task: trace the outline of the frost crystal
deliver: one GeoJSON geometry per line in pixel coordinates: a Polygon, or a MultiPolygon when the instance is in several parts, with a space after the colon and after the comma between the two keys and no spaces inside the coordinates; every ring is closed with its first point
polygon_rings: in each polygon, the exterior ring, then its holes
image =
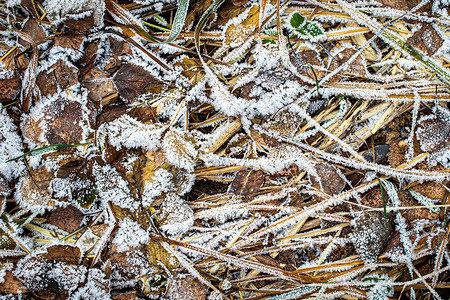
{"type": "Polygon", "coordinates": [[[194,222],[194,215],[192,209],[178,196],[174,194],[168,194],[165,200],[162,204],[161,212],[156,217],[161,220],[161,224],[160,228],[164,231],[169,234],[174,235],[187,232],[192,226],[194,222]]]}
{"type": "Polygon", "coordinates": [[[116,120],[104,125],[109,138],[109,142],[119,150],[123,147],[130,148],[143,148],[150,151],[156,151],[160,145],[161,134],[164,132],[166,128],[160,125],[146,124],[142,123],[131,117],[125,114],[116,120]]]}
{"type": "Polygon", "coordinates": [[[117,252],[124,252],[129,250],[132,248],[136,248],[140,246],[148,243],[148,236],[145,230],[143,230],[137,222],[135,222],[128,218],[119,221],[119,229],[117,232],[113,241],[114,244],[117,244],[117,252]]]}
{"type": "Polygon", "coordinates": [[[20,156],[23,154],[22,149],[23,148],[21,140],[16,131],[16,127],[13,123],[11,118],[7,115],[6,110],[2,108],[0,103],[0,110],[1,108],[0,117],[0,173],[9,181],[20,176],[25,169],[25,166],[21,160],[16,161],[6,162],[7,160],[15,158],[20,156]]]}
{"type": "Polygon", "coordinates": [[[123,208],[128,208],[133,210],[138,207],[138,202],[131,195],[127,183],[118,173],[115,169],[108,165],[102,167],[97,164],[94,167],[94,173],[97,185],[98,195],[106,207],[106,202],[110,201],[116,205],[123,208]]]}

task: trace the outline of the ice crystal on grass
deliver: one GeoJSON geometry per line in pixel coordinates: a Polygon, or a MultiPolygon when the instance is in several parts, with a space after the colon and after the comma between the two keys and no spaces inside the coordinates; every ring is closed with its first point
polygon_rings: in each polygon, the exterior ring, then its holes
{"type": "Polygon", "coordinates": [[[393,281],[391,278],[384,274],[380,275],[374,273],[366,276],[362,281],[367,282],[374,282],[374,285],[370,289],[367,294],[368,300],[384,300],[392,297],[394,293],[394,289],[392,285],[393,281]]]}

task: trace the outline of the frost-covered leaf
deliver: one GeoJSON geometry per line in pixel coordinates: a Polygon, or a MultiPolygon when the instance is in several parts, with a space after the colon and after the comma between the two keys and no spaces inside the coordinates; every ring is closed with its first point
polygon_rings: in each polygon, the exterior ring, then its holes
{"type": "Polygon", "coordinates": [[[22,207],[32,209],[38,211],[43,208],[53,208],[55,205],[55,200],[52,199],[51,193],[49,188],[51,180],[54,178],[54,174],[48,171],[44,166],[36,170],[33,170],[21,177],[16,187],[16,191],[14,195],[15,199],[22,207]]]}
{"type": "Polygon", "coordinates": [[[329,164],[325,163],[319,163],[315,165],[314,164],[315,174],[310,174],[310,179],[312,187],[313,187],[329,195],[336,195],[340,193],[344,188],[346,184],[345,178],[341,172],[335,167],[329,164]]]}
{"type": "Polygon", "coordinates": [[[48,248],[48,252],[41,253],[34,256],[27,256],[19,261],[16,268],[13,273],[15,277],[22,281],[29,290],[41,297],[53,297],[58,294],[66,295],[66,297],[72,292],[76,290],[79,285],[85,281],[85,275],[87,268],[78,264],[81,254],[77,247],[57,245],[48,248]]]}
{"type": "Polygon", "coordinates": [[[167,127],[160,124],[144,124],[127,115],[122,115],[121,117],[109,123],[109,125],[105,128],[107,132],[109,142],[119,150],[123,147],[128,148],[142,148],[151,151],[156,151],[161,144],[160,140],[163,133],[167,127]]]}
{"type": "Polygon", "coordinates": [[[180,274],[170,279],[165,295],[168,299],[179,300],[192,299],[205,300],[208,293],[208,287],[201,282],[196,278],[191,275],[182,275],[180,274]]]}
{"type": "Polygon", "coordinates": [[[157,78],[152,75],[147,71],[143,67],[131,64],[123,64],[120,68],[115,75],[113,80],[118,90],[119,95],[123,98],[128,102],[135,100],[139,96],[146,93],[152,93],[157,94],[161,92],[164,88],[165,84],[157,78]]]}
{"type": "Polygon", "coordinates": [[[13,124],[12,120],[8,115],[5,109],[0,105],[1,112],[0,113],[0,124],[2,124],[0,127],[0,172],[4,177],[8,181],[9,181],[21,175],[25,168],[25,166],[22,161],[9,162],[5,162],[23,154],[22,149],[23,148],[21,140],[16,130],[16,126],[13,124]]]}
{"type": "Polygon", "coordinates": [[[78,84],[78,69],[73,65],[70,62],[60,59],[46,69],[41,70],[37,76],[36,84],[39,89],[41,96],[51,96],[60,91],[64,91],[73,86],[78,84]]]}
{"type": "Polygon", "coordinates": [[[440,49],[444,42],[443,38],[441,36],[431,24],[427,23],[423,23],[421,29],[415,32],[412,36],[407,39],[407,43],[416,47],[429,55],[433,55],[440,49]]]}
{"type": "Polygon", "coordinates": [[[168,131],[164,137],[163,147],[166,158],[169,163],[179,168],[185,169],[192,172],[194,169],[197,160],[198,152],[196,146],[194,137],[186,133],[173,129],[168,131]]]}
{"type": "Polygon", "coordinates": [[[366,213],[351,221],[353,231],[350,235],[350,238],[357,252],[364,261],[369,264],[376,262],[379,255],[383,252],[384,246],[387,242],[392,230],[391,222],[384,217],[382,213],[374,212],[366,213]]]}
{"type": "Polygon", "coordinates": [[[119,221],[119,229],[116,234],[112,242],[116,248],[116,252],[125,252],[133,248],[138,248],[143,245],[147,244],[149,238],[145,230],[141,228],[139,224],[135,222],[128,218],[123,218],[125,219],[119,221]]]}
{"type": "Polygon", "coordinates": [[[96,181],[98,196],[106,207],[108,201],[110,201],[116,205],[120,207],[127,208],[134,210],[139,206],[138,202],[132,196],[127,183],[114,168],[108,165],[105,166],[95,165],[93,170],[96,181]]]}
{"type": "Polygon", "coordinates": [[[161,230],[171,235],[175,235],[187,232],[194,223],[194,215],[192,210],[187,203],[178,196],[174,194],[168,194],[163,202],[162,202],[160,210],[161,210],[156,216],[158,224],[161,230]]]}
{"type": "Polygon", "coordinates": [[[90,119],[92,112],[87,106],[87,99],[84,93],[77,95],[64,93],[54,95],[40,102],[32,108],[29,115],[22,121],[22,130],[25,137],[25,141],[32,149],[43,143],[46,145],[55,145],[59,144],[66,145],[85,142],[90,132],[90,119]]]}
{"type": "Polygon", "coordinates": [[[86,284],[78,289],[72,294],[70,295],[69,299],[73,300],[94,299],[103,299],[107,300],[111,299],[110,294],[110,281],[102,271],[98,269],[90,268],[88,272],[86,284]]]}
{"type": "Polygon", "coordinates": [[[232,47],[238,46],[245,41],[249,34],[253,32],[258,25],[259,21],[259,5],[253,5],[247,9],[238,16],[228,21],[224,28],[226,29],[224,34],[225,38],[223,43],[232,47]]]}
{"type": "Polygon", "coordinates": [[[248,196],[259,192],[264,182],[265,178],[265,174],[260,170],[249,170],[251,171],[242,170],[237,173],[234,179],[229,188],[229,192],[233,193],[237,195],[248,196]]]}
{"type": "Polygon", "coordinates": [[[150,275],[154,273],[155,269],[151,265],[147,256],[144,252],[138,249],[131,249],[125,252],[116,252],[110,253],[111,264],[112,270],[111,276],[111,280],[117,281],[123,284],[130,281],[135,281],[145,275],[150,275]]]}

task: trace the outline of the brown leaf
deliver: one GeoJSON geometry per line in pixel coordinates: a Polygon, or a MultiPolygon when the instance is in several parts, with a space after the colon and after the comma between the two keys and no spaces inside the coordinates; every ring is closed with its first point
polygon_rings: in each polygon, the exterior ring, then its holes
{"type": "Polygon", "coordinates": [[[88,73],[84,75],[83,81],[83,85],[87,88],[89,92],[89,96],[92,100],[96,102],[100,102],[103,98],[107,96],[117,92],[117,89],[111,78],[109,77],[109,73],[104,72],[97,68],[91,68],[88,73]]]}
{"type": "Polygon", "coordinates": [[[64,245],[55,245],[47,248],[47,252],[40,255],[43,258],[49,262],[62,262],[71,265],[78,265],[81,258],[81,252],[79,248],[74,246],[64,245]]]}
{"type": "Polygon", "coordinates": [[[75,15],[76,16],[67,15],[65,19],[63,24],[71,30],[77,32],[86,32],[90,30],[95,27],[94,20],[94,14],[90,14],[80,18],[75,15]]]}
{"type": "Polygon", "coordinates": [[[132,52],[130,47],[128,43],[121,40],[120,41],[114,38],[110,37],[109,38],[110,47],[110,51],[111,59],[106,65],[104,69],[111,74],[115,72],[121,65],[122,64],[122,60],[121,56],[126,55],[132,56],[132,52]]]}
{"type": "Polygon", "coordinates": [[[390,147],[389,152],[387,155],[388,164],[392,167],[396,168],[397,167],[406,162],[405,155],[406,148],[405,147],[406,143],[397,140],[390,144],[390,147]]]}
{"type": "Polygon", "coordinates": [[[28,290],[22,282],[13,276],[11,271],[6,271],[4,276],[3,279],[4,280],[0,285],[0,293],[3,294],[11,294],[26,293],[29,291],[28,290]]]}
{"type": "Polygon", "coordinates": [[[136,98],[140,95],[147,92],[158,93],[163,89],[164,84],[148,72],[142,67],[131,64],[123,64],[114,77],[114,82],[116,85],[120,96],[126,100],[130,101],[136,98]],[[150,90],[146,89],[149,85],[150,90]]]}
{"type": "Polygon", "coordinates": [[[374,158],[375,159],[375,163],[380,164],[386,164],[387,162],[388,157],[387,156],[391,148],[387,145],[378,145],[374,147],[367,150],[363,153],[363,157],[369,162],[374,162],[374,158]]]}
{"type": "MultiPolygon", "coordinates": [[[[36,19],[32,18],[31,18],[23,25],[22,32],[23,32],[29,35],[33,40],[36,43],[43,41],[46,37],[46,34],[36,19]]],[[[22,39],[21,38],[19,42],[23,45],[27,45],[30,44],[22,39]]]]}
{"type": "Polygon", "coordinates": [[[58,90],[65,90],[74,85],[78,83],[78,70],[74,66],[68,65],[68,63],[62,60],[58,60],[49,70],[45,70],[39,73],[36,80],[36,85],[38,86],[42,96],[52,95],[58,92],[58,90]]]}
{"type": "Polygon", "coordinates": [[[0,81],[0,101],[3,103],[14,100],[15,98],[19,93],[21,89],[21,80],[15,75],[11,76],[13,77],[2,79],[0,81]]]}
{"type": "Polygon", "coordinates": [[[64,231],[69,233],[73,232],[78,229],[84,217],[83,213],[72,205],[70,205],[66,207],[58,207],[52,211],[47,219],[46,223],[53,225],[64,231]]]}
{"type": "Polygon", "coordinates": [[[450,141],[450,116],[448,112],[443,110],[443,111],[438,110],[435,115],[430,115],[424,118],[420,121],[419,126],[417,130],[417,138],[420,143],[421,149],[426,152],[435,152],[445,147],[447,147],[450,141]]]}
{"type": "Polygon", "coordinates": [[[335,195],[340,193],[344,188],[346,184],[342,174],[338,169],[333,166],[326,163],[319,163],[314,166],[317,176],[310,174],[310,179],[312,187],[313,187],[329,195],[335,195]]]}
{"type": "Polygon", "coordinates": [[[136,279],[147,273],[151,266],[148,257],[142,251],[138,250],[132,250],[124,252],[116,252],[109,255],[111,261],[112,271],[112,278],[121,278],[127,281],[130,280],[136,279]]]}
{"type": "Polygon", "coordinates": [[[50,181],[54,178],[53,174],[47,171],[46,167],[42,167],[36,170],[32,170],[28,173],[23,176],[19,185],[18,192],[21,194],[20,201],[21,206],[30,207],[39,206],[54,206],[54,201],[53,201],[49,191],[49,185],[50,181]]]}
{"type": "Polygon", "coordinates": [[[354,220],[352,223],[353,232],[350,234],[350,238],[356,250],[356,251],[365,262],[372,263],[376,262],[378,257],[382,252],[387,241],[392,231],[392,226],[390,221],[384,217],[382,213],[374,212],[365,213],[360,217],[354,220]]]}
{"type": "Polygon", "coordinates": [[[77,54],[80,53],[81,47],[86,37],[82,34],[71,34],[69,35],[58,35],[54,37],[54,47],[58,46],[60,47],[74,50],[77,54]]]}
{"type": "Polygon", "coordinates": [[[54,103],[53,107],[48,108],[54,113],[52,114],[54,118],[49,125],[45,135],[49,144],[63,144],[67,145],[81,142],[83,139],[83,129],[80,125],[83,117],[81,104],[77,102],[59,101],[54,103]]]}
{"type": "Polygon", "coordinates": [[[205,300],[208,292],[208,287],[197,279],[191,275],[183,275],[179,274],[170,280],[167,288],[165,296],[169,299],[176,300],[192,300],[194,299],[199,300],[205,300]]]}
{"type": "Polygon", "coordinates": [[[229,192],[238,195],[244,196],[248,196],[252,194],[255,194],[259,192],[263,184],[265,179],[265,175],[263,171],[259,170],[242,170],[237,173],[234,179],[229,188],[229,192]]]}
{"type": "MultiPolygon", "coordinates": [[[[335,82],[340,80],[344,74],[349,73],[354,75],[363,77],[367,75],[366,64],[365,60],[360,54],[356,59],[351,62],[346,69],[342,69],[339,73],[333,76],[330,80],[331,82],[335,82]]],[[[329,69],[330,72],[335,70],[348,61],[357,51],[353,49],[349,48],[345,48],[336,54],[330,64],[329,69]]]]}
{"type": "MultiPolygon", "coordinates": [[[[375,187],[363,196],[361,200],[361,204],[368,206],[372,208],[379,208],[384,207],[383,198],[383,194],[380,188],[381,187],[375,187]]],[[[385,201],[387,201],[388,201],[387,195],[385,195],[385,201]]],[[[386,206],[388,203],[386,202],[386,206]]]]}
{"type": "Polygon", "coordinates": [[[431,24],[427,23],[423,23],[421,29],[415,32],[412,36],[407,39],[407,43],[421,50],[429,55],[432,55],[438,51],[442,45],[444,41],[441,36],[437,33],[435,29],[431,24]]]}
{"type": "MultiPolygon", "coordinates": [[[[406,11],[411,9],[418,5],[421,1],[419,0],[375,0],[378,2],[389,7],[400,10],[406,11]]],[[[428,3],[418,10],[418,12],[420,12],[429,11],[431,7],[428,3]]]]}

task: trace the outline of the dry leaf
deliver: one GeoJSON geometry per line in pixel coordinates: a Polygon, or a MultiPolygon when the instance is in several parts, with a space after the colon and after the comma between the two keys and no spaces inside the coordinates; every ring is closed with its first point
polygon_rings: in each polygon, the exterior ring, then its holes
{"type": "Polygon", "coordinates": [[[208,287],[202,283],[196,278],[191,275],[181,275],[181,274],[172,278],[169,282],[166,292],[165,296],[169,299],[176,300],[205,300],[208,293],[208,287]]]}
{"type": "MultiPolygon", "coordinates": [[[[227,27],[225,31],[225,38],[223,42],[226,45],[233,47],[235,47],[243,43],[248,36],[250,34],[256,29],[259,23],[259,5],[253,5],[248,12],[244,12],[246,15],[245,19],[239,22],[239,25],[232,24],[227,27]]],[[[238,16],[239,19],[243,16],[238,16]]]]}
{"type": "Polygon", "coordinates": [[[136,65],[130,64],[123,64],[114,76],[114,82],[116,85],[120,96],[127,101],[131,101],[135,99],[140,95],[148,92],[157,93],[161,92],[165,84],[153,76],[142,67],[136,65]]]}
{"type": "Polygon", "coordinates": [[[357,252],[364,261],[368,263],[372,263],[376,262],[378,257],[382,252],[392,231],[392,226],[390,221],[384,217],[382,213],[374,212],[365,213],[360,217],[353,220],[351,224],[353,231],[350,235],[350,238],[357,252]]]}
{"type": "Polygon", "coordinates": [[[70,205],[66,207],[59,207],[50,212],[50,214],[47,218],[46,223],[53,225],[60,229],[69,233],[71,233],[78,229],[84,217],[83,213],[74,206],[70,205]]]}
{"type": "Polygon", "coordinates": [[[264,172],[260,170],[242,170],[237,173],[234,179],[229,188],[229,192],[234,194],[243,196],[247,196],[258,193],[263,185],[264,184],[265,176],[264,172]]]}
{"type": "Polygon", "coordinates": [[[444,40],[442,39],[441,35],[437,33],[435,29],[431,24],[427,23],[423,23],[421,29],[415,32],[412,36],[408,38],[406,42],[411,45],[421,50],[431,56],[439,50],[443,44],[444,40]]]}

